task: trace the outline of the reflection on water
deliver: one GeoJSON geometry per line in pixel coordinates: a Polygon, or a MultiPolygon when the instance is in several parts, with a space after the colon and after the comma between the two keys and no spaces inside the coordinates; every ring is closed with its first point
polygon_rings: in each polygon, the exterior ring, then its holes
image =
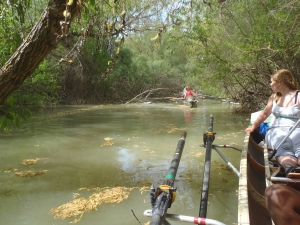
{"type": "MultiPolygon", "coordinates": [[[[100,224],[134,224],[139,224],[132,211],[143,225],[151,219],[143,216],[144,210],[151,208],[149,192],[138,189],[153,183],[156,187],[162,184],[168,170],[179,139],[183,131],[187,131],[186,142],[176,178],[177,196],[176,200],[168,211],[169,213],[193,216],[198,216],[200,204],[205,149],[198,146],[202,143],[202,134],[208,130],[209,117],[212,113],[214,117],[214,130],[217,134],[214,144],[230,144],[242,147],[244,136],[244,130],[248,123],[245,116],[231,115],[228,104],[207,100],[201,100],[198,104],[198,108],[190,108],[175,103],[165,104],[89,106],[73,106],[41,109],[33,113],[33,117],[26,123],[22,123],[21,128],[12,128],[7,134],[1,131],[0,136],[1,161],[0,168],[0,200],[1,224],[8,224],[53,225],[68,224],[75,219],[57,220],[49,213],[51,209],[67,203],[73,200],[73,193],[79,193],[79,188],[106,187],[138,187],[130,192],[129,198],[119,203],[103,204],[97,207],[98,211],[86,212],[78,223],[87,225],[100,224]],[[18,172],[30,172],[47,171],[44,175],[23,177],[14,175],[18,172]],[[33,164],[23,166],[22,162],[27,159],[39,159],[33,164]]],[[[226,224],[232,224],[237,223],[237,198],[238,180],[235,174],[226,167],[224,161],[213,151],[212,156],[210,190],[208,210],[207,217],[221,221],[226,224]]],[[[236,168],[239,168],[240,152],[229,149],[221,150],[236,168]]],[[[172,225],[183,224],[179,222],[170,221],[172,225]]],[[[87,198],[88,194],[78,196],[87,198]]]]}

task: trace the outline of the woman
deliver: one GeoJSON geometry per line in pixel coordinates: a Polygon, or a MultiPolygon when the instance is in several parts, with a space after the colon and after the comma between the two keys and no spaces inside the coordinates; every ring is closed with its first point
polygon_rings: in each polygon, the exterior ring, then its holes
{"type": "Polygon", "coordinates": [[[300,111],[298,86],[289,70],[282,69],[276,72],[271,78],[271,83],[270,85],[274,93],[270,97],[266,107],[260,114],[254,124],[245,130],[247,132],[252,132],[264,121],[268,118],[271,113],[276,117],[270,124],[265,138],[268,146],[278,151],[275,156],[279,164],[284,168],[286,175],[299,165],[300,165],[300,128],[298,127],[294,130],[282,145],[277,149],[278,146],[287,135],[289,131],[300,118],[300,111]]]}

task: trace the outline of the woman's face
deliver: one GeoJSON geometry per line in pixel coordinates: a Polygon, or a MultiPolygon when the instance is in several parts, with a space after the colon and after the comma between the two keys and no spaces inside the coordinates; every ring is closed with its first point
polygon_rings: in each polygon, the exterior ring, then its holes
{"type": "Polygon", "coordinates": [[[272,77],[271,79],[271,81],[270,85],[274,93],[279,92],[280,92],[280,82],[278,81],[274,81],[272,77]]]}

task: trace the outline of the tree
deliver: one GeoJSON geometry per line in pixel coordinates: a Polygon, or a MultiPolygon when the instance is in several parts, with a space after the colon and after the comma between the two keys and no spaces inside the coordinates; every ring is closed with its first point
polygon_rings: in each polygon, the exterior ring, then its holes
{"type": "Polygon", "coordinates": [[[82,5],[82,0],[69,1],[67,5],[65,0],[50,0],[40,19],[36,24],[23,42],[11,57],[0,70],[0,105],[3,104],[7,97],[22,84],[27,77],[30,76],[37,67],[52,50],[56,48],[60,40],[66,37],[71,22],[80,12],[82,5]]]}
{"type": "MultiPolygon", "coordinates": [[[[125,36],[140,33],[146,30],[154,30],[160,35],[163,30],[168,26],[168,17],[176,12],[176,9],[181,7],[183,1],[173,2],[166,0],[150,0],[140,1],[136,0],[116,1],[111,0],[107,1],[83,0],[49,0],[47,6],[38,22],[33,26],[30,32],[15,52],[0,70],[0,105],[4,103],[5,99],[24,82],[51,51],[55,50],[61,41],[67,42],[70,37],[78,37],[77,41],[73,47],[67,55],[61,57],[59,63],[74,63],[74,59],[80,52],[85,43],[87,37],[92,38],[99,43],[105,43],[107,46],[107,50],[111,56],[111,64],[103,76],[107,76],[113,68],[118,56],[121,47],[125,40],[125,36]],[[73,23],[76,17],[78,23],[73,23]]],[[[18,0],[14,1],[6,1],[1,11],[14,10],[17,12],[11,17],[18,17],[21,24],[25,21],[25,13],[29,4],[33,0],[18,0]]],[[[3,22],[7,17],[2,15],[0,18],[3,22]]]]}
{"type": "Polygon", "coordinates": [[[300,39],[298,34],[300,30],[299,23],[299,15],[300,1],[280,1],[274,0],[266,1],[255,0],[251,1],[225,1],[211,2],[211,7],[203,13],[203,8],[198,4],[194,4],[193,11],[193,22],[186,34],[192,41],[192,46],[198,41],[197,52],[194,53],[202,56],[198,63],[199,67],[202,67],[208,80],[212,80],[222,85],[222,88],[233,100],[241,103],[241,107],[236,109],[242,113],[247,113],[256,111],[266,104],[266,102],[271,93],[271,89],[269,88],[270,76],[274,71],[283,68],[289,69],[295,76],[300,81],[297,75],[300,71],[299,56],[299,52],[300,39]]]}
{"type": "MultiPolygon", "coordinates": [[[[0,31],[4,32],[9,30],[9,26],[14,27],[21,27],[23,36],[17,32],[13,33],[19,39],[23,39],[23,41],[0,70],[0,113],[6,117],[9,113],[4,105],[6,100],[33,72],[51,51],[55,50],[61,41],[68,45],[68,40],[74,37],[78,39],[68,53],[59,60],[58,64],[65,63],[74,64],[74,60],[81,52],[87,38],[93,38],[98,43],[105,43],[107,51],[111,57],[109,66],[103,76],[104,81],[113,68],[125,38],[125,36],[146,30],[156,30],[159,35],[167,26],[163,23],[164,17],[168,15],[181,5],[181,1],[169,4],[169,0],[150,0],[140,1],[136,0],[118,1],[111,0],[107,1],[83,0],[49,0],[46,8],[38,21],[32,28],[27,36],[22,28],[25,23],[26,13],[32,0],[9,0],[0,3],[0,31]],[[159,24],[157,21],[161,21],[159,27],[152,24],[159,24]],[[165,14],[158,13],[164,9],[165,14]],[[73,23],[76,17],[78,23],[73,23]],[[6,21],[11,24],[6,26],[6,21]]],[[[0,126],[6,126],[2,123],[4,119],[0,117],[0,126]]],[[[6,51],[11,52],[10,46],[6,51]]],[[[6,57],[6,53],[1,55],[6,57]]]]}

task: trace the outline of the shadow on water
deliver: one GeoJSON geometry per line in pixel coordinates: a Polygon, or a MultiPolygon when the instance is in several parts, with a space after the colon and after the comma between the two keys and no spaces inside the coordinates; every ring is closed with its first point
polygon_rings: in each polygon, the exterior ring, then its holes
{"type": "MultiPolygon", "coordinates": [[[[143,225],[151,220],[143,215],[144,210],[151,208],[148,187],[152,182],[156,187],[163,183],[179,139],[183,131],[187,131],[186,142],[176,178],[177,196],[176,200],[167,212],[191,216],[198,216],[200,203],[205,149],[200,147],[203,133],[207,131],[210,113],[214,115],[214,130],[217,134],[214,143],[219,144],[229,144],[242,147],[244,136],[244,130],[248,123],[246,116],[232,115],[228,105],[220,102],[208,100],[201,100],[198,104],[198,108],[192,109],[180,104],[171,103],[165,104],[89,106],[73,106],[41,109],[33,112],[33,117],[26,123],[22,123],[21,128],[12,128],[8,133],[0,132],[1,159],[0,172],[0,208],[2,224],[36,224],[51,225],[68,224],[75,219],[60,220],[49,214],[50,210],[73,200],[73,193],[79,193],[81,197],[88,197],[93,192],[81,194],[78,188],[107,187],[138,187],[131,191],[129,197],[119,203],[101,204],[97,209],[84,214],[78,224],[92,225],[97,224],[140,224],[130,211],[132,210],[143,225]],[[28,171],[47,171],[39,176],[27,177],[16,176],[15,173],[28,171]],[[22,161],[27,159],[37,159],[37,163],[30,165],[23,165],[22,161]],[[147,187],[142,193],[138,188],[147,187]]],[[[226,224],[232,224],[237,223],[237,198],[238,180],[235,174],[227,168],[221,158],[213,151],[212,156],[210,191],[207,217],[221,221],[226,224]]],[[[235,167],[239,168],[240,153],[229,149],[222,151],[235,167]]],[[[179,222],[170,221],[172,225],[183,224],[179,222]]]]}

